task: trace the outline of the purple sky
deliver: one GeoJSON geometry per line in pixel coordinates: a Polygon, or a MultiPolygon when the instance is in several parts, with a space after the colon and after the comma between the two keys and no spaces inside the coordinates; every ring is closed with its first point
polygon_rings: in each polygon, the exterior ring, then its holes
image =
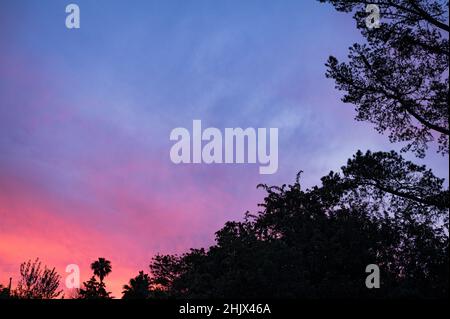
{"type": "MultiPolygon", "coordinates": [[[[131,1],[75,1],[81,8],[81,30],[65,29],[65,1],[22,1],[3,0],[0,16],[0,282],[6,283],[8,276],[17,276],[20,262],[37,256],[63,273],[66,264],[80,264],[83,280],[90,275],[89,262],[101,256],[112,260],[113,272],[106,282],[115,295],[120,297],[120,287],[141,269],[148,271],[148,264],[155,253],[180,253],[191,247],[207,246],[213,242],[215,232],[228,220],[241,219],[246,210],[254,210],[264,194],[255,188],[258,183],[279,184],[293,182],[298,171],[302,169],[305,186],[317,185],[320,177],[340,167],[359,149],[383,150],[400,149],[401,145],[390,145],[386,136],[378,135],[370,124],[355,122],[353,106],[342,103],[332,81],[325,78],[325,63],[330,53],[343,60],[351,43],[361,40],[350,15],[338,13],[330,6],[314,1],[131,1]],[[169,158],[171,130],[176,127],[191,128],[193,119],[200,119],[205,127],[279,127],[279,169],[275,175],[258,175],[258,165],[174,165],[169,158]]],[[[438,176],[448,176],[448,161],[431,150],[425,160],[416,160],[410,153],[405,156],[432,167],[438,176]]]]}

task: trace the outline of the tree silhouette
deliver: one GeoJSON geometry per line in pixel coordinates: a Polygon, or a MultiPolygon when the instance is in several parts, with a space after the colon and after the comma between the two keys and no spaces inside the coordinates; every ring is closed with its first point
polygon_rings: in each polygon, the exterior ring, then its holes
{"type": "MultiPolygon", "coordinates": [[[[400,155],[393,151],[372,153],[370,151],[365,154],[358,152],[352,159],[348,161],[347,166],[342,169],[345,177],[345,182],[364,188],[366,192],[371,192],[372,196],[394,196],[399,199],[408,200],[424,214],[427,206],[433,207],[443,213],[445,217],[447,209],[450,208],[449,197],[449,191],[443,189],[444,179],[438,178],[434,176],[431,170],[427,170],[425,166],[419,166],[409,161],[405,161],[400,155]]],[[[385,198],[387,203],[389,199],[385,198]]]]}
{"type": "Polygon", "coordinates": [[[97,261],[95,261],[91,264],[91,268],[96,276],[98,276],[100,280],[100,283],[103,283],[103,279],[112,271],[111,263],[110,261],[105,259],[105,258],[100,257],[97,261]]]}
{"type": "Polygon", "coordinates": [[[268,192],[257,216],[248,214],[243,222],[228,222],[216,235],[216,244],[208,249],[196,249],[182,255],[159,255],[154,257],[150,266],[154,282],[170,296],[181,298],[305,298],[343,297],[356,298],[387,297],[444,297],[448,295],[448,209],[434,203],[434,199],[444,192],[441,181],[424,167],[418,167],[394,153],[364,153],[358,152],[339,173],[332,172],[322,178],[322,185],[303,191],[298,176],[296,183],[288,186],[274,187],[259,185],[268,192]],[[365,285],[365,267],[369,264],[377,264],[382,272],[380,289],[367,289],[365,285]],[[415,187],[417,198],[409,198],[391,190],[400,185],[405,188],[415,187]],[[375,181],[384,186],[378,188],[375,181]]]}
{"type": "Polygon", "coordinates": [[[182,262],[183,262],[182,258],[174,255],[161,255],[157,254],[152,260],[150,267],[151,273],[153,274],[152,283],[158,287],[163,291],[168,291],[174,282],[180,275],[184,269],[182,262]]]}
{"type": "Polygon", "coordinates": [[[1,283],[0,286],[0,299],[9,299],[13,298],[13,296],[11,288],[12,278],[10,278],[9,281],[9,285],[6,287],[4,287],[1,283]]]}
{"type": "Polygon", "coordinates": [[[91,263],[91,268],[94,274],[87,282],[83,282],[83,288],[80,288],[76,297],[76,298],[81,299],[108,299],[112,298],[111,293],[106,290],[106,286],[103,281],[103,280],[112,270],[111,262],[101,257],[95,261],[91,263]],[[98,280],[94,277],[97,276],[100,281],[96,281],[98,280]]]}
{"type": "Polygon", "coordinates": [[[98,282],[95,277],[96,276],[92,276],[89,281],[83,283],[84,288],[80,288],[78,295],[79,300],[80,299],[109,299],[111,298],[110,293],[111,295],[111,292],[107,292],[106,289],[105,284],[102,282],[98,282]]]}
{"type": "Polygon", "coordinates": [[[11,296],[10,291],[7,287],[3,287],[0,283],[0,299],[9,299],[11,296]]]}
{"type": "Polygon", "coordinates": [[[55,268],[51,269],[47,268],[47,266],[41,267],[41,263],[38,258],[33,262],[30,260],[21,264],[20,267],[20,273],[21,277],[14,292],[15,296],[22,299],[49,299],[56,298],[63,292],[57,288],[59,288],[61,276],[56,272],[55,268]]]}
{"type": "Polygon", "coordinates": [[[134,278],[130,279],[129,284],[123,286],[123,295],[122,299],[147,299],[150,295],[150,277],[142,271],[140,271],[138,276],[134,278]]]}
{"type": "Polygon", "coordinates": [[[448,154],[449,120],[449,50],[448,1],[416,0],[412,1],[396,0],[376,0],[370,1],[356,0],[320,0],[334,5],[337,10],[347,12],[356,11],[354,17],[357,22],[357,26],[366,40],[363,44],[355,44],[350,48],[349,63],[341,63],[332,55],[326,64],[328,68],[327,77],[335,79],[337,89],[346,92],[343,101],[355,105],[357,113],[356,120],[373,122],[379,132],[389,131],[389,137],[392,142],[405,141],[409,143],[402,150],[413,150],[420,158],[424,156],[429,143],[438,137],[439,151],[448,154]],[[368,14],[365,10],[368,3],[380,6],[381,22],[380,28],[369,29],[364,22],[368,14]]]}

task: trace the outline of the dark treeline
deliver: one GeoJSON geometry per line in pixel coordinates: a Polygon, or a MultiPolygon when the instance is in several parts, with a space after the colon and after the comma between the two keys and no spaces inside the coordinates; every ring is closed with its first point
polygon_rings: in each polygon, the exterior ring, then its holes
{"type": "MultiPolygon", "coordinates": [[[[331,172],[322,178],[322,185],[302,190],[299,176],[293,185],[277,187],[261,186],[267,193],[260,212],[255,215],[247,213],[243,222],[229,222],[216,233],[216,244],[207,249],[193,249],[182,255],[156,255],[149,266],[150,275],[141,272],[124,286],[123,298],[130,299],[161,298],[331,298],[408,297],[435,298],[447,296],[449,264],[448,253],[448,191],[443,189],[443,180],[434,176],[430,170],[407,161],[394,152],[363,153],[358,152],[339,173],[331,172]],[[368,289],[365,284],[365,267],[370,264],[377,264],[382,272],[380,289],[368,289]]],[[[10,293],[18,298],[46,298],[57,297],[59,275],[52,275],[55,270],[35,271],[29,261],[21,266],[21,278],[18,288],[10,293]]],[[[91,265],[94,275],[71,298],[90,299],[110,298],[103,280],[112,270],[111,263],[102,257],[91,265]]]]}
{"type": "Polygon", "coordinates": [[[255,216],[247,214],[245,222],[229,222],[216,233],[216,244],[208,249],[194,249],[182,256],[160,255],[155,257],[150,266],[154,282],[168,297],[191,298],[240,297],[244,298],[269,297],[281,298],[340,297],[362,298],[367,297],[442,297],[448,295],[448,202],[442,204],[423,204],[425,200],[436,201],[449,195],[442,188],[442,180],[435,177],[429,170],[406,161],[394,153],[357,153],[339,173],[332,173],[322,178],[322,185],[303,191],[298,180],[294,185],[278,187],[261,186],[267,191],[261,212],[255,216]],[[363,281],[367,275],[364,271],[367,264],[377,264],[381,271],[381,289],[367,289],[363,281]],[[413,189],[421,199],[398,195],[399,184],[403,189],[413,189]]]}
{"type": "MultiPolygon", "coordinates": [[[[156,255],[151,262],[147,273],[142,270],[123,287],[123,299],[193,298],[438,298],[448,297],[449,273],[448,241],[449,231],[449,190],[444,187],[444,179],[436,177],[431,170],[406,160],[396,152],[357,152],[339,172],[331,172],[322,178],[320,185],[307,189],[302,188],[300,173],[293,185],[272,186],[258,185],[267,193],[259,211],[253,215],[248,212],[242,222],[228,222],[216,234],[215,244],[207,249],[193,249],[181,255],[156,255]],[[371,263],[380,268],[380,289],[368,289],[365,284],[366,268],[371,263]]],[[[367,28],[366,0],[319,0],[333,5],[338,11],[352,12],[365,41],[351,47],[347,61],[342,62],[331,56],[327,63],[327,77],[334,80],[338,89],[344,92],[343,101],[355,106],[357,120],[373,123],[377,131],[388,134],[390,141],[406,143],[403,152],[412,151],[417,157],[425,157],[429,146],[437,144],[438,152],[448,156],[449,146],[449,82],[448,1],[430,0],[373,0],[369,2],[378,6],[382,20],[379,28],[367,28]]],[[[30,261],[21,265],[18,287],[0,286],[0,298],[56,298],[62,295],[59,286],[60,276],[53,270],[30,261]]],[[[93,277],[70,297],[84,299],[111,298],[103,280],[112,270],[110,262],[102,257],[92,264],[93,277]]]]}

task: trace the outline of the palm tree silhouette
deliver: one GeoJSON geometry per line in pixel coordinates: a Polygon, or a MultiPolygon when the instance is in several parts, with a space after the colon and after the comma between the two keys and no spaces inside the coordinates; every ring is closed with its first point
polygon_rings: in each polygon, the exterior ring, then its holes
{"type": "Polygon", "coordinates": [[[91,264],[91,268],[96,276],[98,276],[100,280],[100,283],[103,283],[103,279],[112,271],[111,261],[105,259],[105,258],[100,257],[97,261],[95,261],[91,264]]]}
{"type": "Polygon", "coordinates": [[[149,297],[150,293],[150,277],[142,271],[140,271],[138,276],[129,280],[129,285],[123,285],[123,299],[145,299],[149,297]]]}

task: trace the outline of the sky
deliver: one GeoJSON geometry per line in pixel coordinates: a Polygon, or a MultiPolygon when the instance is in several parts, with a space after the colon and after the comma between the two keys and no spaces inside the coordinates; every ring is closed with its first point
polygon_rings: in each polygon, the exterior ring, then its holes
{"type": "MultiPolygon", "coordinates": [[[[104,280],[115,297],[121,297],[121,287],[142,270],[147,271],[152,257],[158,253],[167,254],[182,253],[192,247],[207,247],[214,243],[214,234],[228,220],[241,220],[247,210],[255,212],[265,193],[255,187],[260,183],[275,185],[294,183],[297,171],[303,170],[302,181],[306,188],[318,184],[321,176],[338,169],[358,150],[399,150],[402,145],[392,145],[369,124],[355,121],[354,107],[340,102],[342,94],[335,89],[333,81],[325,78],[325,62],[330,54],[345,60],[349,46],[361,38],[350,15],[336,12],[332,7],[315,1],[221,0],[210,1],[204,0],[178,1],[72,0],[80,7],[81,29],[65,28],[65,7],[71,2],[60,0],[2,0],[0,6],[0,282],[6,284],[11,276],[16,284],[21,262],[38,257],[65,277],[66,264],[80,265],[82,281],[91,276],[90,263],[101,256],[111,260],[113,272],[104,280]],[[256,164],[173,164],[170,159],[170,132],[177,127],[192,129],[193,119],[200,119],[204,127],[279,128],[279,169],[275,175],[260,175],[256,164]]],[[[405,153],[407,158],[431,167],[437,176],[448,176],[448,159],[436,154],[431,150],[423,161],[405,153]]]]}

